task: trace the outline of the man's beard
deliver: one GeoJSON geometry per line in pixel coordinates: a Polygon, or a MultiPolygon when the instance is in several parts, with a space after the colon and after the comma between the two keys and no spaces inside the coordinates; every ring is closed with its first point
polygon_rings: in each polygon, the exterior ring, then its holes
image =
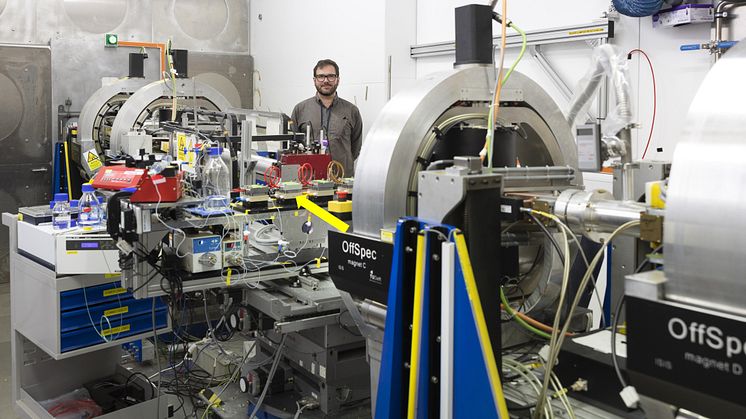
{"type": "Polygon", "coordinates": [[[322,89],[323,87],[324,86],[320,87],[317,86],[316,88],[318,93],[323,96],[332,96],[336,93],[337,87],[338,86],[331,86],[331,90],[329,93],[325,93],[322,89]]]}

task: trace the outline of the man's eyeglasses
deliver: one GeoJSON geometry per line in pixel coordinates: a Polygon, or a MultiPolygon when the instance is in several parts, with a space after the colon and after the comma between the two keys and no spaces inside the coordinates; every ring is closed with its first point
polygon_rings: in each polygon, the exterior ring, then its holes
{"type": "Polygon", "coordinates": [[[325,80],[332,81],[336,81],[338,77],[338,75],[334,74],[318,74],[314,76],[315,80],[321,82],[325,80]]]}

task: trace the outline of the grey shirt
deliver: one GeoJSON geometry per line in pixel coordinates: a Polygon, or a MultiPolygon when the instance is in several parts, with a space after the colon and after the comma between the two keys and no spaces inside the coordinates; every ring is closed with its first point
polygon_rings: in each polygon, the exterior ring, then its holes
{"type": "Polygon", "coordinates": [[[311,97],[297,104],[291,114],[295,129],[305,133],[306,125],[310,122],[312,129],[312,136],[314,140],[319,140],[320,130],[324,129],[325,135],[329,142],[329,151],[333,160],[339,161],[344,167],[345,177],[354,177],[354,162],[359,155],[362,143],[362,119],[358,108],[353,104],[335,95],[331,108],[325,108],[318,96],[311,97]]]}

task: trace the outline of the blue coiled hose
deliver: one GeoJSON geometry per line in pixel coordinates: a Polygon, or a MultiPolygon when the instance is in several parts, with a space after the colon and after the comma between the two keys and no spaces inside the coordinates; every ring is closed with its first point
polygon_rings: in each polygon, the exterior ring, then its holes
{"type": "Polygon", "coordinates": [[[634,17],[643,17],[650,16],[659,11],[663,4],[663,0],[612,0],[613,4],[618,12],[624,15],[634,17]]]}

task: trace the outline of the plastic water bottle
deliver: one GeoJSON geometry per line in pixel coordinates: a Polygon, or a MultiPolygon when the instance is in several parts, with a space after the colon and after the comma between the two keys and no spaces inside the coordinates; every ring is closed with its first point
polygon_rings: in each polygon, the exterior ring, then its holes
{"type": "Polygon", "coordinates": [[[203,172],[203,196],[204,198],[203,207],[208,210],[217,210],[229,208],[230,200],[230,178],[228,168],[221,158],[221,148],[213,147],[209,151],[208,161],[203,172]]]}
{"type": "Polygon", "coordinates": [[[150,176],[161,173],[164,169],[168,167],[173,160],[172,155],[164,155],[161,160],[153,164],[150,168],[148,172],[150,176]]]}
{"type": "Polygon", "coordinates": [[[68,229],[71,225],[71,216],[70,207],[68,203],[68,195],[65,193],[58,193],[54,195],[54,205],[52,209],[53,229],[58,230],[68,229]]]}
{"type": "Polygon", "coordinates": [[[99,202],[95,194],[93,186],[89,184],[82,184],[82,190],[83,194],[79,200],[79,205],[78,224],[82,226],[95,226],[100,224],[101,220],[101,212],[99,202]]]}
{"type": "Polygon", "coordinates": [[[98,200],[100,212],[100,216],[101,222],[102,224],[106,225],[107,213],[107,203],[106,198],[102,196],[98,196],[97,198],[98,200]]]}

